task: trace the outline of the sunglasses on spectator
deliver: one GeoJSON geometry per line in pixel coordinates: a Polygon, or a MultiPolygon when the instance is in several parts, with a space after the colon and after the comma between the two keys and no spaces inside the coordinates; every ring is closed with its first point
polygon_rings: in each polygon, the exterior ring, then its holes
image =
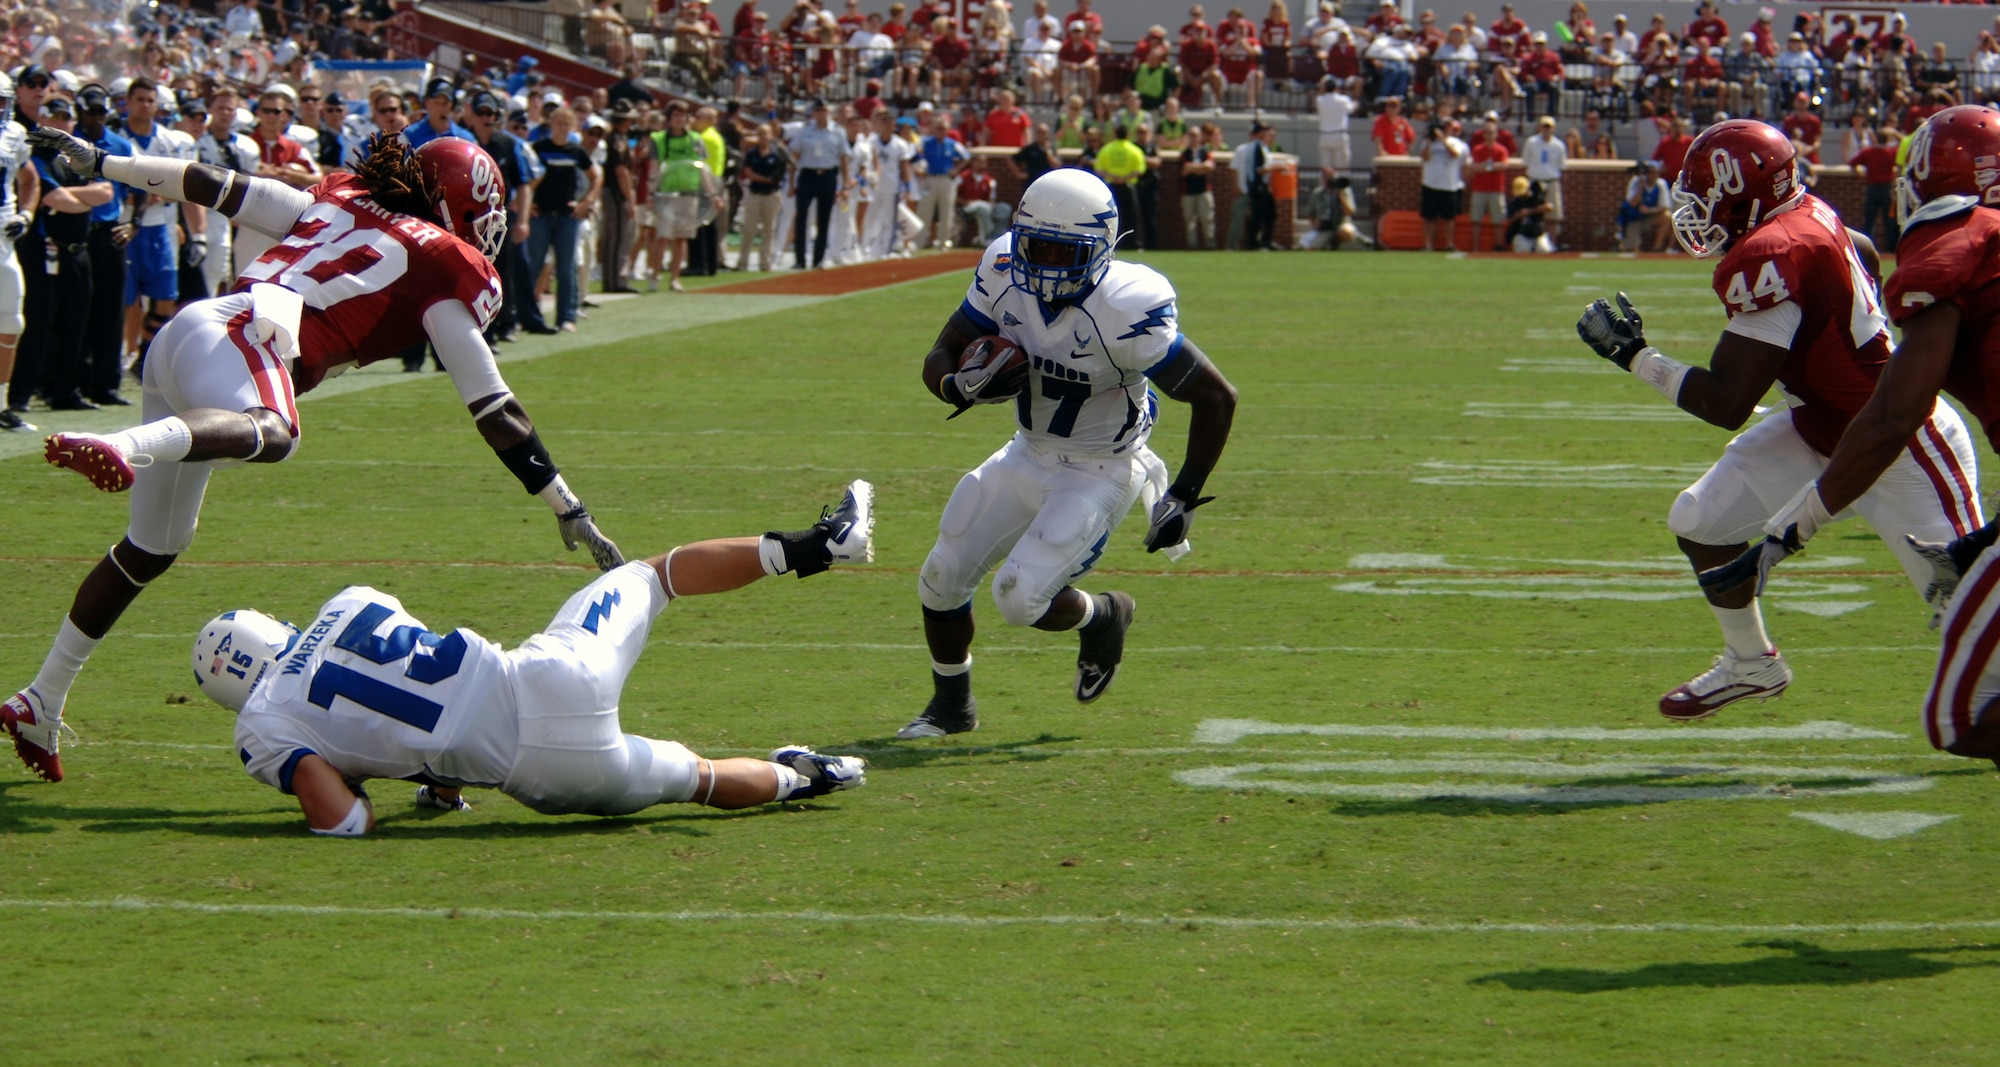
{"type": "Polygon", "coordinates": [[[475,115],[482,118],[497,119],[500,114],[496,109],[490,108],[479,108],[474,111],[475,115]]]}
{"type": "Polygon", "coordinates": [[[46,89],[50,84],[50,79],[45,76],[37,76],[20,81],[20,86],[24,88],[37,89],[46,89]]]}
{"type": "Polygon", "coordinates": [[[404,109],[400,104],[393,106],[378,106],[374,108],[375,113],[380,114],[394,114],[401,113],[404,109]]]}
{"type": "Polygon", "coordinates": [[[322,98],[318,96],[301,96],[300,99],[301,104],[312,104],[319,103],[322,98]]]}
{"type": "Polygon", "coordinates": [[[290,114],[290,109],[264,106],[260,106],[257,110],[259,114],[283,115],[290,114]]]}

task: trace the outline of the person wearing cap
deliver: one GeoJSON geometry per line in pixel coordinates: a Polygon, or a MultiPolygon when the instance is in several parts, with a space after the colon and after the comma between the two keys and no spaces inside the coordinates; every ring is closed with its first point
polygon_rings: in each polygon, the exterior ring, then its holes
{"type": "Polygon", "coordinates": [[[923,175],[917,213],[924,228],[922,247],[952,247],[957,218],[956,195],[958,174],[969,161],[971,153],[964,144],[950,134],[950,121],[944,113],[938,111],[931,116],[932,130],[920,142],[919,158],[923,175]]]}
{"type": "Polygon", "coordinates": [[[1761,99],[1761,94],[1772,78],[1773,62],[1758,50],[1756,35],[1748,30],[1737,36],[1735,50],[1728,53],[1723,59],[1722,108],[1732,114],[1740,115],[1748,114],[1751,109],[1745,105],[1752,100],[1761,99]]]}
{"type": "Polygon", "coordinates": [[[454,121],[456,89],[448,79],[434,78],[427,84],[423,101],[425,118],[405,128],[401,135],[413,150],[438,137],[455,137],[469,141],[475,140],[471,131],[454,121]]]}
{"type": "MultiPolygon", "coordinates": [[[[137,228],[127,246],[123,292],[127,336],[136,335],[138,361],[133,368],[137,376],[155,335],[177,309],[180,284],[174,227],[177,218],[184,223],[189,238],[183,253],[185,264],[198,268],[206,256],[206,211],[199,205],[149,196],[145,190],[133,190],[130,195],[137,228]]],[[[127,117],[122,130],[135,155],[194,161],[191,143],[186,150],[157,120],[160,89],[148,78],[134,79],[127,88],[127,117]]],[[[125,406],[114,381],[110,389],[90,396],[99,405],[125,406]]]]}
{"type": "Polygon", "coordinates": [[[52,82],[51,75],[38,65],[30,64],[19,71],[14,78],[15,97],[11,109],[11,119],[30,132],[38,126],[44,104],[48,97],[52,82]]]}
{"type": "Polygon", "coordinates": [[[503,305],[486,331],[490,343],[511,340],[515,330],[528,322],[539,321],[539,308],[533,308],[532,281],[523,249],[530,235],[529,222],[534,179],[527,158],[531,154],[527,144],[501,126],[504,112],[502,100],[488,90],[474,94],[467,107],[467,121],[473,139],[493,160],[502,183],[503,197],[507,207],[507,230],[494,266],[502,281],[503,305]]]}
{"type": "Polygon", "coordinates": [[[1276,138],[1275,128],[1260,120],[1253,120],[1248,140],[1234,151],[1232,161],[1237,174],[1239,190],[1248,205],[1244,247],[1248,250],[1275,250],[1274,235],[1276,216],[1276,202],[1270,188],[1270,176],[1280,168],[1271,157],[1276,138]]]}
{"type": "MultiPolygon", "coordinates": [[[[31,160],[24,127],[17,123],[0,118],[0,394],[4,394],[11,381],[16,361],[17,345],[23,331],[25,290],[21,267],[14,250],[17,241],[25,237],[39,203],[39,178],[31,160]]],[[[0,432],[32,432],[37,429],[0,401],[0,432]]],[[[13,82],[0,73],[0,116],[12,109],[13,82]]]]}
{"type": "Polygon", "coordinates": [[[1730,34],[1729,24],[1719,14],[1716,4],[1711,0],[1703,0],[1698,6],[1696,18],[1687,24],[1682,36],[1684,40],[1693,41],[1705,39],[1712,44],[1719,44],[1728,41],[1730,34]]]}
{"type": "MultiPolygon", "coordinates": [[[[81,392],[90,399],[118,396],[117,405],[126,403],[117,393],[123,374],[126,265],[126,246],[134,235],[134,196],[130,187],[114,182],[114,200],[92,210],[89,240],[92,285],[89,319],[85,326],[84,345],[86,359],[80,380],[81,392]]],[[[78,91],[75,135],[111,155],[132,156],[132,143],[110,128],[112,111],[107,88],[92,82],[78,91]]]]}
{"type": "Polygon", "coordinates": [[[830,110],[824,101],[814,100],[810,110],[811,120],[790,136],[787,143],[798,168],[795,185],[795,212],[793,230],[794,269],[806,269],[806,233],[809,222],[816,227],[811,264],[815,270],[823,265],[830,236],[832,211],[841,193],[842,164],[851,151],[845,131],[830,124],[830,110]],[[814,213],[809,221],[808,209],[814,213]]]}
{"type": "Polygon", "coordinates": [[[1809,50],[1803,34],[1795,32],[1787,37],[1785,49],[1775,61],[1776,82],[1774,86],[1773,111],[1782,111],[1795,94],[1805,93],[1809,98],[1816,95],[1819,87],[1820,69],[1817,57],[1809,50]]]}
{"type": "MultiPolygon", "coordinates": [[[[93,290],[89,247],[93,212],[106,205],[115,205],[115,184],[101,180],[88,182],[56,164],[50,150],[35,149],[32,157],[39,201],[34,223],[16,246],[15,255],[23,269],[25,322],[16,370],[8,389],[8,408],[17,413],[26,411],[31,395],[39,389],[54,412],[94,409],[80,392],[89,369],[85,331],[90,318],[93,290]]],[[[75,113],[68,99],[54,95],[40,105],[37,124],[70,131],[75,113]]]]}
{"type": "Polygon", "coordinates": [[[1672,239],[1671,214],[1672,203],[1668,183],[1660,176],[1657,163],[1649,159],[1634,164],[1627,186],[1625,198],[1620,204],[1616,218],[1619,232],[1621,251],[1632,252],[1649,250],[1664,252],[1672,239]]]}
{"type": "Polygon", "coordinates": [[[1538,213],[1542,225],[1550,242],[1558,242],[1563,218],[1562,179],[1568,156],[1566,144],[1557,133],[1554,117],[1544,114],[1538,121],[1536,133],[1528,138],[1522,146],[1522,157],[1525,164],[1525,175],[1531,182],[1539,184],[1546,210],[1538,213]]]}
{"type": "Polygon", "coordinates": [[[534,73],[540,62],[535,56],[524,54],[517,58],[514,69],[506,79],[505,88],[508,95],[519,95],[527,89],[529,76],[534,73]]]}
{"type": "Polygon", "coordinates": [[[1564,76],[1562,59],[1559,53],[1550,47],[1547,32],[1536,31],[1530,37],[1531,47],[1521,56],[1519,64],[1520,86],[1526,93],[1526,106],[1534,111],[1538,95],[1545,96],[1547,101],[1546,112],[1552,114],[1559,110],[1564,76]]]}
{"type": "Polygon", "coordinates": [[[598,263],[603,293],[636,293],[627,281],[625,266],[629,262],[636,234],[636,180],[631,138],[633,109],[629,101],[621,99],[611,102],[603,141],[602,180],[599,212],[598,263]]]}
{"type": "Polygon", "coordinates": [[[317,119],[316,162],[323,173],[347,169],[349,156],[357,149],[356,140],[346,132],[347,102],[338,91],[329,91],[321,98],[317,119]]]}

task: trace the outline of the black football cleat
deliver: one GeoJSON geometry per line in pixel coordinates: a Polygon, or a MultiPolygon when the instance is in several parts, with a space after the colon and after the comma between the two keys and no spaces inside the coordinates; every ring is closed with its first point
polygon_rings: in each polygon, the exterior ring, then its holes
{"type": "Polygon", "coordinates": [[[942,694],[936,694],[917,718],[896,732],[895,738],[905,740],[929,738],[970,732],[978,728],[977,701],[968,694],[962,702],[942,694]]]}
{"type": "Polygon", "coordinates": [[[1108,607],[1100,600],[1097,615],[1088,626],[1080,629],[1075,695],[1080,703],[1091,703],[1106,692],[1115,678],[1122,659],[1125,636],[1135,616],[1136,606],[1132,596],[1118,591],[1110,591],[1102,595],[1109,601],[1108,607]]]}

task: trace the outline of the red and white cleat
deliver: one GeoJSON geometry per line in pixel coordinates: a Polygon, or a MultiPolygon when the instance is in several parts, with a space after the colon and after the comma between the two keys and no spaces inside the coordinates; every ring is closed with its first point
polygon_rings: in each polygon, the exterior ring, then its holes
{"type": "Polygon", "coordinates": [[[1743,699],[1769,699],[1781,695],[1792,681],[1792,673],[1781,654],[1775,651],[1748,659],[1738,659],[1729,652],[1717,657],[1711,669],[1661,697],[1658,708],[1663,716],[1678,721],[1691,721],[1709,717],[1725,706],[1743,699]]]}
{"type": "Polygon", "coordinates": [[[50,713],[32,687],[10,697],[0,705],[0,724],[12,735],[17,756],[38,777],[49,782],[59,782],[64,778],[58,751],[61,714],[60,709],[50,713]]]}
{"type": "Polygon", "coordinates": [[[57,433],[45,437],[45,457],[50,464],[77,472],[82,475],[100,490],[113,493],[127,491],[135,481],[134,467],[128,459],[106,440],[95,435],[78,433],[57,433]]]}

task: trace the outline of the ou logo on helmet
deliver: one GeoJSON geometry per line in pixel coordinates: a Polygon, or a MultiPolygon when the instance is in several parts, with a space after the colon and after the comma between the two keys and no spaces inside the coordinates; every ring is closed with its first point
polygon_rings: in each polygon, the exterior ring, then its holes
{"type": "Polygon", "coordinates": [[[497,175],[488,157],[483,153],[475,153],[472,158],[471,176],[471,193],[473,201],[498,207],[502,199],[497,180],[497,175]]]}
{"type": "Polygon", "coordinates": [[[1745,181],[1740,164],[1726,149],[1716,148],[1711,154],[1709,163],[1714,179],[1714,189],[1717,194],[1734,195],[1743,192],[1745,188],[1745,181]]]}
{"type": "Polygon", "coordinates": [[[1930,177],[1931,165],[1930,155],[1933,133],[1931,127],[1927,121],[1912,137],[1906,164],[1906,173],[1914,181],[1925,181],[1930,177]]]}

